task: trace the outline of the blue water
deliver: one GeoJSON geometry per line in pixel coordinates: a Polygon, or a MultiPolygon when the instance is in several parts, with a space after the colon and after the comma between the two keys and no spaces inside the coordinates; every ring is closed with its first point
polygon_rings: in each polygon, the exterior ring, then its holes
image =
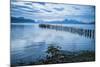
{"type": "MultiPolygon", "coordinates": [[[[45,52],[46,52],[48,45],[49,44],[54,44],[60,46],[62,50],[67,51],[77,51],[75,52],[79,51],[84,50],[94,51],[95,49],[95,40],[93,39],[87,38],[83,36],[79,36],[79,35],[68,32],[60,31],[53,30],[47,29],[42,29],[38,27],[38,24],[26,24],[28,23],[24,24],[23,23],[21,24],[13,24],[12,22],[11,27],[11,58],[12,64],[16,64],[16,62],[23,61],[27,63],[28,62],[32,61],[36,61],[40,59],[45,58],[46,54],[45,52]]],[[[83,25],[81,24],[77,25],[79,24],[75,25],[73,24],[69,24],[64,26],[74,26],[80,28],[90,29],[94,29],[94,25],[83,25]]]]}

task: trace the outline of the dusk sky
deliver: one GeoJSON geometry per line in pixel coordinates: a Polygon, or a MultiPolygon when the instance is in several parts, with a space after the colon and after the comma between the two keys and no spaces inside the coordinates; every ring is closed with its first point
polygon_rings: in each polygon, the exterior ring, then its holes
{"type": "Polygon", "coordinates": [[[42,3],[38,2],[11,2],[11,16],[14,17],[23,17],[27,19],[31,19],[37,21],[62,21],[66,19],[73,20],[81,21],[87,23],[94,22],[95,20],[95,8],[94,6],[84,5],[80,5],[64,4],[48,3],[40,2],[42,3]]]}

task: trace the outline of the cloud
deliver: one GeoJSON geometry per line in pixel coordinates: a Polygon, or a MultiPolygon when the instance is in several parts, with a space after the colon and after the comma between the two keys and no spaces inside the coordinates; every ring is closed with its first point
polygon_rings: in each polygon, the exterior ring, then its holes
{"type": "Polygon", "coordinates": [[[70,19],[78,20],[81,21],[79,20],[83,21],[86,20],[87,22],[89,21],[93,21],[95,18],[95,8],[94,6],[84,5],[79,5],[65,4],[59,4],[51,3],[37,2],[11,2],[11,15],[14,16],[18,16],[30,19],[41,20],[49,20],[47,21],[60,20],[58,19],[62,20],[67,19],[65,18],[70,19]]]}
{"type": "Polygon", "coordinates": [[[64,10],[64,8],[54,8],[55,10],[60,11],[64,10]]]}
{"type": "Polygon", "coordinates": [[[80,8],[78,7],[72,7],[76,10],[80,10],[80,8]]]}
{"type": "Polygon", "coordinates": [[[51,10],[45,9],[40,9],[47,12],[53,12],[51,10]]]}
{"type": "Polygon", "coordinates": [[[39,4],[44,6],[45,4],[45,2],[36,2],[39,4]]]}
{"type": "Polygon", "coordinates": [[[31,2],[27,2],[24,4],[28,5],[32,5],[32,3],[31,2]]]}

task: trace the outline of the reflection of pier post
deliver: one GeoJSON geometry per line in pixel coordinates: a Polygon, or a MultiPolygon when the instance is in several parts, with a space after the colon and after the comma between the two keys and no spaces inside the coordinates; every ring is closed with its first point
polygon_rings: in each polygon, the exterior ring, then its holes
{"type": "Polygon", "coordinates": [[[95,38],[95,30],[92,30],[92,38],[95,38]]]}

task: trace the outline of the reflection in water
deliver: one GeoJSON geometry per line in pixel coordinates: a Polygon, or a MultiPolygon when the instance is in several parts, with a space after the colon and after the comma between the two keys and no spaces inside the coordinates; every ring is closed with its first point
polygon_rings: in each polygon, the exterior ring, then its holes
{"type": "MultiPolygon", "coordinates": [[[[94,43],[94,39],[85,38],[85,37],[73,34],[69,32],[58,31],[47,29],[43,29],[38,27],[38,24],[26,25],[20,25],[12,24],[11,27],[12,27],[11,30],[11,56],[12,56],[11,58],[12,64],[15,64],[20,61],[20,60],[25,62],[36,61],[40,59],[45,58],[46,54],[45,51],[47,50],[48,44],[54,43],[55,44],[61,47],[63,49],[61,50],[68,51],[74,51],[87,50],[92,51],[90,50],[94,51],[95,49],[94,43]]],[[[83,28],[95,28],[91,25],[92,26],[88,25],[75,25],[79,27],[79,26],[83,28]]],[[[67,25],[70,26],[74,26],[72,25],[67,25]]]]}

